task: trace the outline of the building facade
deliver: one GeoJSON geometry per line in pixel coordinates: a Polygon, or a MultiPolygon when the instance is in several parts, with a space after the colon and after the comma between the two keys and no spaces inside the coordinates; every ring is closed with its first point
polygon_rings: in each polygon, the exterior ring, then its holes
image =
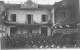
{"type": "Polygon", "coordinates": [[[2,19],[2,24],[6,25],[4,27],[4,29],[6,34],[11,35],[16,34],[16,33],[20,34],[23,33],[21,34],[32,33],[38,33],[44,35],[49,35],[50,37],[51,33],[51,27],[54,22],[55,21],[51,19],[54,19],[54,14],[53,16],[51,15],[55,13],[54,12],[53,5],[40,5],[35,3],[30,0],[27,1],[23,4],[5,4],[5,8],[6,8],[5,12],[3,13],[4,15],[2,17],[3,21],[2,19]]]}
{"type": "Polygon", "coordinates": [[[0,23],[1,21],[0,29],[1,27],[1,32],[2,32],[9,35],[10,36],[14,34],[18,34],[16,33],[20,34],[35,33],[41,34],[42,35],[46,35],[50,36],[53,30],[52,31],[52,27],[54,30],[54,27],[58,29],[60,28],[61,29],[66,29],[66,28],[70,29],[74,27],[75,30],[77,27],[76,28],[77,24],[75,23],[79,22],[78,13],[79,13],[78,10],[78,6],[75,5],[79,5],[78,2],[78,0],[75,1],[75,0],[74,1],[70,0],[64,0],[60,2],[56,3],[53,5],[43,5],[37,4],[30,0],[29,0],[27,1],[23,4],[22,3],[20,4],[5,4],[4,2],[0,1],[0,3],[2,7],[0,7],[0,16],[1,14],[0,18],[1,16],[0,20],[1,19],[0,23]]]}

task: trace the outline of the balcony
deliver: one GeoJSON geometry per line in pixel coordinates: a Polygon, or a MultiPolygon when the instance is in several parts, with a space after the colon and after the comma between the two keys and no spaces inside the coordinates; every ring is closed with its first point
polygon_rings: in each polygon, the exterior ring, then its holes
{"type": "Polygon", "coordinates": [[[3,20],[2,23],[9,25],[23,25],[21,26],[26,25],[52,25],[52,21],[50,19],[48,22],[44,23],[40,22],[42,23],[38,23],[34,21],[30,22],[29,23],[25,21],[26,22],[20,22],[16,21],[18,22],[14,22],[7,20],[3,20]]]}

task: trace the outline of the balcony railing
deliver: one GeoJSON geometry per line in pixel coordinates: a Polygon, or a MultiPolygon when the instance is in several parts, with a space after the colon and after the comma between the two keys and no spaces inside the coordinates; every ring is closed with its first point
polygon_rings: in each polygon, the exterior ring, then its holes
{"type": "Polygon", "coordinates": [[[33,21],[30,23],[29,23],[25,21],[26,22],[20,22],[22,21],[18,22],[20,21],[14,22],[7,20],[3,20],[3,23],[10,24],[22,25],[39,25],[48,24],[52,25],[52,21],[50,19],[48,22],[44,23],[38,23],[34,21],[33,21]]]}
{"type": "Polygon", "coordinates": [[[53,32],[60,33],[79,33],[80,31],[80,29],[56,29],[54,30],[53,31],[53,32]]]}

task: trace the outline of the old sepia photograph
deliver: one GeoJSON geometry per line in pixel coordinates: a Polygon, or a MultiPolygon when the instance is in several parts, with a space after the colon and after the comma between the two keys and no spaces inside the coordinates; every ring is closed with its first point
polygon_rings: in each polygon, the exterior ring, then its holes
{"type": "Polygon", "coordinates": [[[51,50],[58,49],[64,49],[64,48],[66,49],[71,48],[75,49],[75,48],[79,49],[80,47],[80,10],[79,12],[80,6],[80,0],[0,0],[0,49],[3,50],[20,50],[37,49],[53,49],[51,50]]]}

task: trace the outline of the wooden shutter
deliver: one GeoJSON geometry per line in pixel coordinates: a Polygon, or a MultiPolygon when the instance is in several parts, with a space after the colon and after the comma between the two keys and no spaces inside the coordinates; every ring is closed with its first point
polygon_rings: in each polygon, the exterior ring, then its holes
{"type": "Polygon", "coordinates": [[[48,20],[48,15],[44,16],[46,17],[46,23],[48,20]]]}
{"type": "Polygon", "coordinates": [[[11,21],[13,21],[13,14],[11,14],[11,21]]]}
{"type": "Polygon", "coordinates": [[[28,23],[28,15],[26,15],[26,23],[28,23]]]}
{"type": "Polygon", "coordinates": [[[33,15],[31,15],[31,23],[33,23],[34,22],[33,15]]]}

